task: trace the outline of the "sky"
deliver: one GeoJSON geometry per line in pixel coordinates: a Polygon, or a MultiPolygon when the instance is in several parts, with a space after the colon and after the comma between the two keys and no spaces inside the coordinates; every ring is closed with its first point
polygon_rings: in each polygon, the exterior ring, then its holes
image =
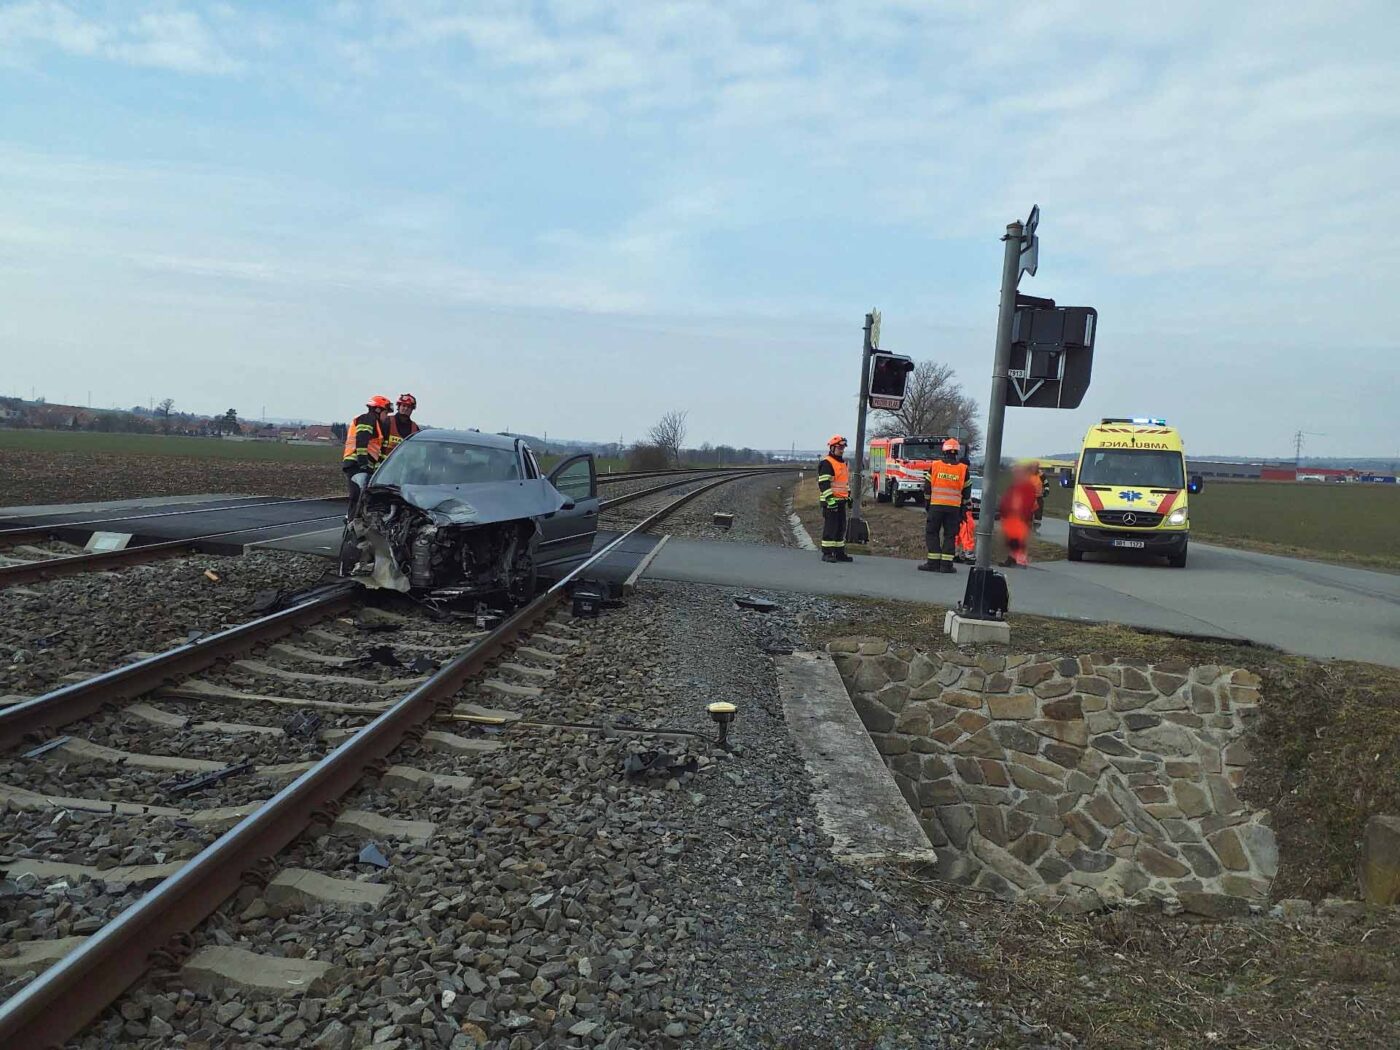
{"type": "Polygon", "coordinates": [[[457,3],[399,0],[360,3],[0,0],[0,392],[109,407],[172,397],[180,410],[332,420],[349,418],[371,393],[415,392],[423,422],[608,441],[637,439],[667,409],[688,410],[691,440],[761,448],[818,447],[832,431],[854,432],[863,314],[882,310],[884,349],[947,362],[986,410],[1005,227],[1040,204],[1040,266],[1020,290],[1100,312],[1092,385],[1078,411],[1008,409],[1007,453],[1070,451],[1099,416],[1165,416],[1195,453],[1290,457],[1298,429],[1311,456],[1395,456],[1400,343],[1390,288],[1399,281],[1400,7],[1390,0],[1141,4],[907,0],[457,3]]]}

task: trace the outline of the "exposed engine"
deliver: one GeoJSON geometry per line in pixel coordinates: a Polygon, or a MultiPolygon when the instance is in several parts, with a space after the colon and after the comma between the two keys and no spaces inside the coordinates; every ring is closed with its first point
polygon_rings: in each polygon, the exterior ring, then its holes
{"type": "Polygon", "coordinates": [[[437,597],[473,597],[500,592],[517,601],[533,583],[533,566],[529,544],[537,526],[529,519],[471,525],[435,524],[424,511],[411,507],[392,494],[370,492],[349,530],[349,540],[356,549],[343,552],[347,560],[356,559],[349,573],[372,586],[407,592],[424,592],[437,597]]]}

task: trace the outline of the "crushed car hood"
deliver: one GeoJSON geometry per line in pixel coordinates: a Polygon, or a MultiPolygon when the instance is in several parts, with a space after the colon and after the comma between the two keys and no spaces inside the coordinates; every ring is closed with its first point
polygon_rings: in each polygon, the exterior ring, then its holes
{"type": "Polygon", "coordinates": [[[423,512],[433,524],[440,526],[469,526],[534,517],[558,512],[569,501],[544,478],[517,481],[489,482],[466,485],[406,485],[399,489],[369,487],[369,492],[396,496],[409,505],[423,512]]]}

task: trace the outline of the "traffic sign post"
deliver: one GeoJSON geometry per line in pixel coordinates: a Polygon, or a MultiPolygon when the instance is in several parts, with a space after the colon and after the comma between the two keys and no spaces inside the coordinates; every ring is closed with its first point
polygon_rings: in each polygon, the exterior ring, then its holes
{"type": "Polygon", "coordinates": [[[1053,300],[1017,294],[1017,286],[1022,275],[1035,275],[1038,265],[1038,241],[1039,205],[1035,205],[1025,223],[1013,222],[1006,227],[1003,269],[985,449],[982,508],[977,527],[976,563],[971,572],[958,616],[973,620],[1000,620],[1007,606],[1005,581],[991,569],[994,525],[1002,481],[1001,452],[1006,407],[1077,408],[1089,384],[1097,322],[1096,310],[1086,307],[1057,307],[1053,300]]]}

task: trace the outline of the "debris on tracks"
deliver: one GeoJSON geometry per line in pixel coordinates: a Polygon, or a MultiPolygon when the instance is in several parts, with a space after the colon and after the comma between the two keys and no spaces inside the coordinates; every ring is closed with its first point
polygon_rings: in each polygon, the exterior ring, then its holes
{"type": "Polygon", "coordinates": [[[231,777],[250,772],[254,769],[254,762],[244,761],[186,778],[174,778],[161,782],[160,787],[171,795],[187,794],[220,782],[231,777]]]}

